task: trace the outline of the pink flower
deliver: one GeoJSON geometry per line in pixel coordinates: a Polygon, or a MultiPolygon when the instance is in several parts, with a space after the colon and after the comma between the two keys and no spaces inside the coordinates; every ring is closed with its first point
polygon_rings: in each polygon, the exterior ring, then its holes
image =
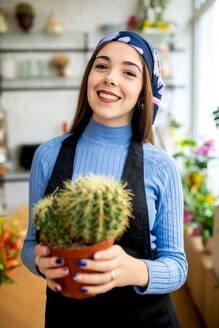
{"type": "Polygon", "coordinates": [[[204,229],[200,226],[199,226],[195,228],[193,228],[192,232],[192,236],[200,236],[203,230],[204,229]]]}
{"type": "Polygon", "coordinates": [[[193,214],[188,212],[184,211],[184,223],[186,223],[186,224],[190,222],[192,219],[193,218],[193,214]]]}
{"type": "Polygon", "coordinates": [[[209,140],[209,141],[205,143],[195,151],[195,155],[202,155],[206,157],[207,155],[208,157],[208,153],[213,150],[215,149],[214,146],[214,140],[209,140]]]}

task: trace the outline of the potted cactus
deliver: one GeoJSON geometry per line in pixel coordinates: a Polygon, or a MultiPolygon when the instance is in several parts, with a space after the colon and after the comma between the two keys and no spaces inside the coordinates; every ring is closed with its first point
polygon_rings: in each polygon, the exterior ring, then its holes
{"type": "Polygon", "coordinates": [[[120,237],[127,228],[129,224],[129,218],[133,218],[132,213],[131,199],[133,195],[126,187],[125,183],[115,181],[111,178],[101,176],[89,175],[91,176],[80,177],[72,184],[71,180],[65,181],[63,190],[57,190],[51,195],[43,198],[36,205],[33,212],[33,216],[36,226],[40,233],[40,242],[49,247],[51,255],[64,258],[65,264],[69,269],[69,276],[59,279],[62,286],[62,295],[75,298],[85,298],[90,296],[80,293],[81,285],[73,280],[72,276],[80,270],[76,263],[82,258],[91,258],[93,254],[101,249],[106,249],[112,246],[113,242],[120,237]]]}
{"type": "Polygon", "coordinates": [[[32,5],[28,3],[18,3],[16,6],[15,11],[15,15],[18,21],[20,27],[25,31],[30,31],[28,30],[32,27],[35,15],[35,13],[34,9],[32,5]]]}

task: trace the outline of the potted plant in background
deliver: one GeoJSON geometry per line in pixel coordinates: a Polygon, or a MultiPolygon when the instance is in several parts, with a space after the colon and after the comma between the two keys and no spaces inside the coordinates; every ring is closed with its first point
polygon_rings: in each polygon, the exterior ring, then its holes
{"type": "Polygon", "coordinates": [[[54,71],[55,71],[55,75],[59,77],[68,77],[72,76],[71,68],[70,70],[67,66],[69,64],[70,60],[69,56],[68,56],[64,54],[58,53],[53,56],[49,62],[49,64],[54,71]]]}
{"type": "Polygon", "coordinates": [[[30,3],[18,3],[16,6],[15,11],[15,15],[18,21],[19,26],[26,32],[29,31],[33,24],[35,15],[35,11],[33,7],[30,3]]]}
{"type": "Polygon", "coordinates": [[[8,28],[6,23],[6,19],[9,15],[9,11],[5,10],[4,8],[0,8],[0,35],[2,34],[6,34],[8,32],[8,28]]]}
{"type": "Polygon", "coordinates": [[[21,248],[21,240],[20,236],[17,232],[16,226],[15,222],[12,222],[10,226],[4,218],[0,217],[0,286],[4,283],[6,283],[10,284],[15,282],[14,281],[10,276],[10,274],[14,273],[16,268],[21,265],[19,259],[21,248]]]}
{"type": "Polygon", "coordinates": [[[138,25],[138,29],[144,33],[155,33],[159,32],[162,33],[167,33],[171,31],[172,31],[172,26],[177,24],[176,23],[172,21],[164,19],[164,14],[170,1],[168,0],[150,0],[146,1],[144,0],[140,0],[139,3],[139,11],[140,15],[138,25]]]}
{"type": "Polygon", "coordinates": [[[80,258],[91,258],[94,253],[101,249],[106,249],[112,246],[113,242],[121,236],[129,224],[129,218],[132,218],[131,198],[132,194],[121,181],[116,182],[111,178],[100,176],[91,175],[86,177],[79,177],[72,186],[72,181],[64,181],[64,189],[56,191],[51,195],[42,199],[35,207],[33,213],[33,217],[40,234],[40,241],[49,247],[51,255],[64,258],[65,264],[69,269],[69,275],[59,280],[62,287],[62,295],[75,298],[85,298],[90,296],[80,293],[81,285],[73,280],[72,277],[75,273],[80,271],[77,265],[80,258]]]}
{"type": "Polygon", "coordinates": [[[214,141],[210,140],[206,142],[200,147],[194,150],[196,146],[196,142],[192,140],[183,140],[177,143],[181,148],[180,152],[174,154],[174,158],[181,158],[182,171],[182,180],[184,199],[184,219],[185,227],[192,227],[192,235],[198,235],[202,236],[202,242],[207,252],[210,252],[208,246],[211,241],[213,232],[215,209],[217,198],[216,196],[212,194],[207,183],[208,171],[208,166],[210,160],[216,159],[208,154],[214,149],[214,141]]]}

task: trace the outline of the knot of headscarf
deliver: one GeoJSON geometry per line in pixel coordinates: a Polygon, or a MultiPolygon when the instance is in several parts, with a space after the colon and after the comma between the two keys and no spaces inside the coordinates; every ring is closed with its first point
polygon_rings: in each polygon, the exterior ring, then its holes
{"type": "Polygon", "coordinates": [[[153,96],[152,100],[154,105],[153,112],[153,122],[154,122],[160,103],[163,92],[165,88],[165,85],[162,79],[161,74],[161,69],[159,57],[156,50],[152,46],[147,40],[140,35],[134,32],[128,31],[121,31],[106,36],[101,39],[98,43],[96,47],[97,48],[102,44],[111,41],[119,41],[128,44],[137,50],[139,54],[143,57],[148,67],[150,76],[153,96]]]}

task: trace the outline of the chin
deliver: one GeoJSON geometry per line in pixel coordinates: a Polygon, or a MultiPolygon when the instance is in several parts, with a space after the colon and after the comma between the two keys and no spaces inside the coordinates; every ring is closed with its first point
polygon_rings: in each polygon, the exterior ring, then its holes
{"type": "Polygon", "coordinates": [[[117,119],[116,117],[111,114],[113,113],[105,113],[107,112],[103,113],[99,113],[93,112],[93,117],[97,119],[104,120],[112,120],[117,119]]]}

